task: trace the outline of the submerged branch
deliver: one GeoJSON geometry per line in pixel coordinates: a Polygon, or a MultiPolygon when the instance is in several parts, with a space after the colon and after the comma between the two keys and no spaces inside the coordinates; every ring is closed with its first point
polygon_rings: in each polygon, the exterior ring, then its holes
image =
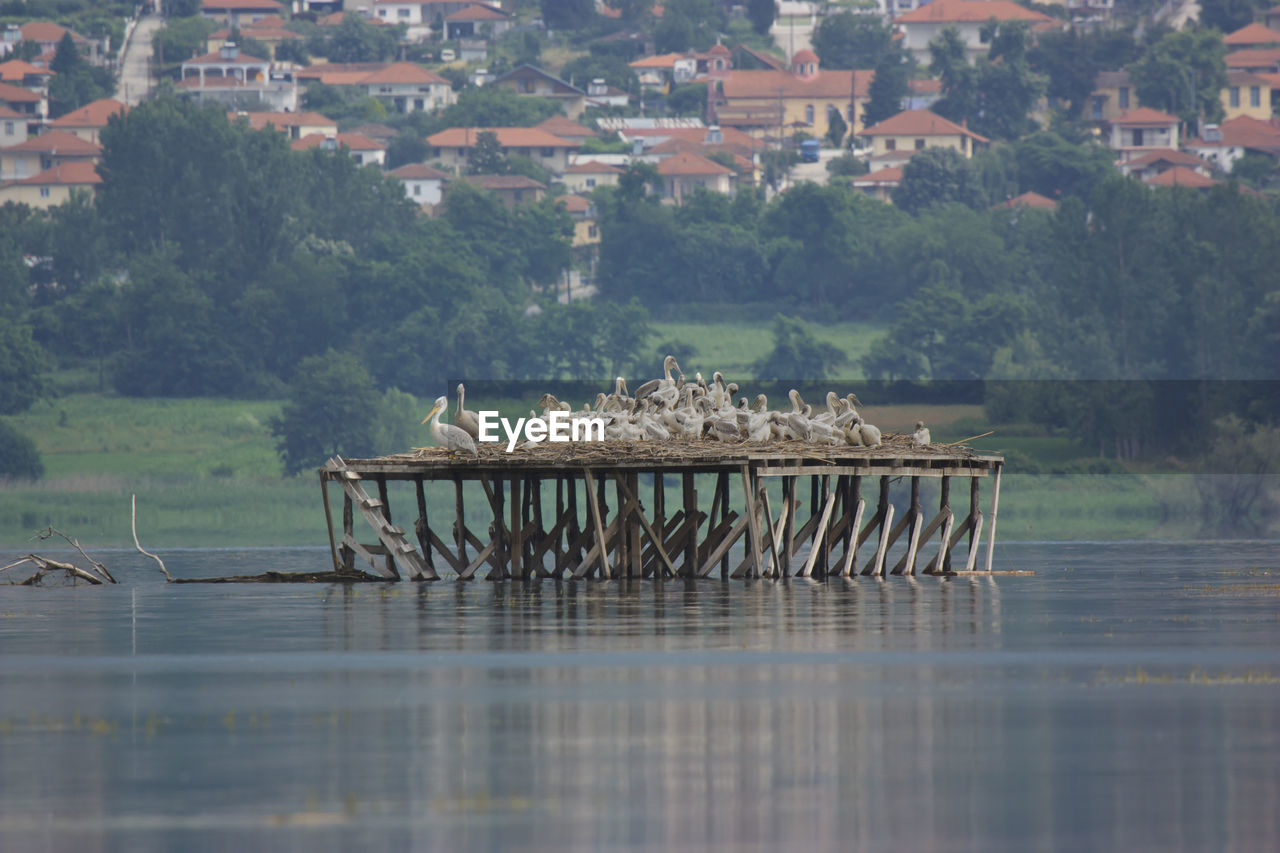
{"type": "Polygon", "coordinates": [[[170,574],[161,558],[143,549],[139,541],[136,529],[136,494],[131,496],[132,518],[131,529],[136,548],[142,555],[149,557],[156,561],[167,582],[173,583],[174,579],[170,574]]]}

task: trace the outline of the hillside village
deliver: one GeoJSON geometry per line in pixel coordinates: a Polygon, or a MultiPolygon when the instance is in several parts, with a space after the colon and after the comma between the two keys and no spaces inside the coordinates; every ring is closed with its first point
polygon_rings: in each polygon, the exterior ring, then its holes
{"type": "MultiPolygon", "coordinates": [[[[578,225],[573,241],[581,247],[597,239],[591,193],[640,163],[654,169],[653,190],[677,206],[700,188],[722,194],[783,191],[796,182],[797,149],[805,138],[844,152],[833,180],[890,203],[914,154],[933,148],[952,149],[968,160],[1002,141],[943,114],[956,84],[931,56],[948,36],[964,63],[983,63],[994,33],[1015,32],[1032,52],[1047,38],[1084,40],[1125,25],[1163,26],[1103,1],[1021,5],[1010,0],[881,1],[879,6],[810,5],[815,36],[835,17],[856,18],[863,34],[888,33],[890,55],[909,69],[887,112],[870,122],[876,68],[836,68],[807,46],[789,55],[746,16],[762,4],[702,1],[683,4],[692,12],[704,6],[731,24],[706,47],[659,52],[671,13],[663,5],[517,2],[481,4],[454,0],[299,0],[193,0],[171,4],[167,28],[202,34],[186,56],[156,55],[153,66],[169,75],[158,82],[187,98],[225,107],[229,119],[287,134],[294,149],[322,148],[385,171],[428,216],[445,200],[450,185],[464,179],[494,193],[508,206],[559,197],[578,225]],[[481,87],[499,88],[556,108],[526,126],[438,126],[461,93],[481,87]],[[583,20],[547,21],[542,7],[558,5],[583,20]],[[521,174],[484,174],[478,163],[508,172],[513,157],[521,174]],[[570,39],[550,24],[578,27],[570,39]]],[[[1280,121],[1272,120],[1272,102],[1280,85],[1280,12],[1278,6],[1225,36],[1211,35],[1220,52],[1164,71],[1185,76],[1189,92],[1202,101],[1191,119],[1145,101],[1131,70],[1100,67],[1082,105],[1052,95],[1057,80],[1028,69],[1027,132],[1069,124],[1079,140],[1108,149],[1118,171],[1154,186],[1205,188],[1228,179],[1241,158],[1274,160],[1280,151],[1280,121]],[[1204,109],[1206,87],[1217,86],[1216,98],[1204,109]]],[[[8,23],[0,49],[0,200],[48,208],[99,185],[100,130],[127,107],[114,94],[71,108],[55,87],[58,44],[66,35],[86,64],[111,69],[122,46],[48,21],[8,23]]],[[[1057,198],[1028,192],[1007,203],[1052,207],[1057,198]]],[[[802,179],[827,181],[811,170],[802,179]]]]}

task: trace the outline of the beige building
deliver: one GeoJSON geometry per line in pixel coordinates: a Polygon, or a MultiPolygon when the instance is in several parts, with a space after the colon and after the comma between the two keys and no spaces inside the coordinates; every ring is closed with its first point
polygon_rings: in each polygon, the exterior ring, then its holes
{"type": "Polygon", "coordinates": [[[684,198],[700,189],[723,194],[731,194],[733,170],[691,152],[681,152],[664,159],[657,164],[657,172],[662,180],[664,198],[678,205],[682,203],[684,198]]]}
{"type": "Polygon", "coordinates": [[[913,53],[918,60],[927,66],[930,60],[929,43],[949,27],[955,29],[965,43],[970,59],[986,54],[988,47],[981,34],[982,29],[993,19],[999,22],[1024,21],[1034,28],[1066,26],[1063,22],[1027,8],[1009,0],[934,0],[896,18],[894,22],[903,34],[902,46],[913,53]]]}
{"type": "Polygon", "coordinates": [[[311,135],[332,136],[337,134],[338,126],[336,122],[316,112],[228,112],[228,119],[232,121],[245,120],[251,129],[258,130],[270,127],[285,134],[291,140],[298,140],[311,135]]]}
{"type": "Polygon", "coordinates": [[[0,180],[22,180],[34,176],[58,166],[76,162],[87,162],[92,166],[100,158],[102,150],[100,145],[89,142],[63,130],[51,130],[41,135],[29,138],[25,142],[0,150],[0,180]]]}
{"type": "Polygon", "coordinates": [[[1224,120],[1245,116],[1265,121],[1271,118],[1272,76],[1249,71],[1229,70],[1227,85],[1219,95],[1225,113],[1224,120]]]}
{"type": "Polygon", "coordinates": [[[66,202],[74,191],[81,190],[94,191],[102,181],[93,163],[81,161],[60,164],[33,176],[13,181],[0,185],[0,204],[11,201],[39,208],[51,208],[66,202]]]}
{"type": "Polygon", "coordinates": [[[25,116],[3,105],[0,105],[0,150],[26,141],[28,137],[28,124],[25,116]]]}
{"type": "Polygon", "coordinates": [[[1109,147],[1118,153],[1120,160],[1127,160],[1156,149],[1179,149],[1178,119],[1174,116],[1149,108],[1139,108],[1125,112],[1111,121],[1108,142],[1109,147]]]}
{"type": "Polygon", "coordinates": [[[579,148],[577,143],[562,139],[538,128],[499,127],[495,128],[450,128],[428,137],[426,141],[436,150],[432,157],[457,173],[465,170],[465,166],[481,132],[493,132],[505,156],[523,156],[529,158],[557,176],[563,174],[569,165],[569,156],[579,148]]]}
{"type": "Polygon", "coordinates": [[[126,105],[112,98],[107,98],[94,101],[57,119],[50,123],[51,128],[68,132],[86,141],[96,144],[100,142],[99,136],[102,129],[106,127],[112,116],[124,113],[128,109],[126,105]]]}
{"type": "Polygon", "coordinates": [[[616,166],[595,161],[588,161],[568,166],[563,175],[563,182],[567,190],[572,193],[589,193],[599,186],[616,186],[623,170],[616,166]]]}
{"type": "Polygon", "coordinates": [[[819,138],[828,134],[831,113],[837,113],[851,131],[856,127],[869,99],[869,88],[875,72],[867,70],[822,70],[816,54],[809,50],[802,50],[793,55],[790,70],[729,70],[719,79],[710,79],[710,109],[718,126],[739,129],[757,138],[789,136],[798,130],[819,138]]]}
{"type": "Polygon", "coordinates": [[[978,146],[990,142],[986,138],[928,110],[905,110],[856,134],[870,142],[872,162],[880,167],[901,166],[917,152],[930,148],[948,148],[957,151],[966,158],[971,158],[978,146]]]}

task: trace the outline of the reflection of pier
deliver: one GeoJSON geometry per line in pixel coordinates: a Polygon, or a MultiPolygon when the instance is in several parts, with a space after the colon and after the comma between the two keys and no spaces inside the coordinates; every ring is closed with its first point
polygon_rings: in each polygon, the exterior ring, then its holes
{"type": "Polygon", "coordinates": [[[339,570],[355,571],[356,558],[383,577],[433,580],[441,577],[440,564],[461,579],[533,578],[708,577],[718,570],[720,577],[837,577],[975,571],[985,518],[979,507],[981,479],[994,474],[985,569],[990,572],[1002,459],[961,448],[916,447],[893,435],[880,448],[824,447],[798,443],[768,449],[688,441],[660,444],[541,445],[509,453],[485,444],[478,458],[451,458],[440,448],[366,460],[333,459],[319,471],[334,563],[339,570]],[[416,547],[392,521],[390,482],[412,484],[416,499],[416,547]],[[452,522],[447,541],[429,519],[427,483],[435,489],[452,484],[452,522]],[[463,483],[478,483],[485,497],[479,515],[486,527],[487,542],[469,524],[463,483]],[[952,479],[969,480],[968,511],[958,520],[951,504],[952,479]],[[889,490],[897,480],[906,480],[910,498],[898,521],[889,490]],[[939,483],[937,512],[926,512],[921,499],[921,482],[939,483]],[[342,529],[337,531],[330,503],[330,482],[343,491],[342,529]],[[358,510],[378,538],[376,544],[356,540],[355,515],[358,510]],[[889,559],[890,549],[901,540],[906,548],[895,562],[889,559]],[[668,482],[679,485],[678,501],[668,502],[668,482]],[[935,535],[938,541],[930,556],[925,553],[935,535]]]}

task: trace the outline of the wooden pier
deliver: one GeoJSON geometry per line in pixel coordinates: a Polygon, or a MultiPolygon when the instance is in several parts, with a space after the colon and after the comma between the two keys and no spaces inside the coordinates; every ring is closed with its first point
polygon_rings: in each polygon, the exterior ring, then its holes
{"type": "Polygon", "coordinates": [[[961,447],[913,446],[908,437],[891,435],[880,448],[829,447],[797,442],[734,445],[705,442],[543,444],[506,453],[500,445],[481,444],[479,458],[455,456],[436,448],[371,459],[332,459],[318,471],[335,570],[343,574],[365,570],[391,580],[585,578],[821,578],[920,573],[938,575],[991,570],[1003,459],[961,447]],[[392,511],[389,483],[412,483],[415,504],[392,511]],[[968,479],[967,508],[959,519],[952,507],[953,479],[968,479]],[[905,511],[898,515],[890,498],[891,485],[902,481],[909,495],[905,511]],[[479,507],[464,505],[464,483],[478,482],[485,498],[479,507]],[[921,483],[937,481],[937,509],[921,505],[921,483]],[[980,509],[981,481],[991,477],[989,520],[980,509]],[[333,490],[342,493],[341,517],[336,519],[331,499],[333,490]],[[373,535],[374,542],[358,541],[357,526],[373,535]],[[977,564],[984,531],[987,535],[984,565],[977,564]],[[900,556],[889,559],[896,543],[900,556]]]}

